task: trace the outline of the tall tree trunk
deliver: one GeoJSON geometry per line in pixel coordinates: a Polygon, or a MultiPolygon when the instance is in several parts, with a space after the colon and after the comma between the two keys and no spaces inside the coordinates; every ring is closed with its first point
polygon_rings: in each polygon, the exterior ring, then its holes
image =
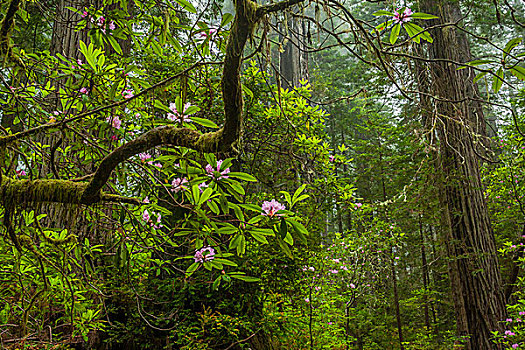
{"type": "Polygon", "coordinates": [[[299,86],[301,80],[308,80],[308,56],[305,51],[305,46],[303,40],[306,40],[305,22],[295,18],[289,18],[285,19],[286,22],[281,27],[285,37],[281,38],[284,51],[280,53],[279,61],[280,71],[283,77],[282,88],[291,88],[295,86],[299,86]]]}
{"type": "MultiPolygon", "coordinates": [[[[435,118],[441,119],[437,122],[440,142],[438,163],[442,174],[442,189],[439,193],[445,221],[449,259],[449,269],[456,312],[457,330],[460,335],[468,337],[465,348],[469,350],[499,349],[502,348],[491,341],[491,331],[502,330],[502,321],[506,312],[494,237],[484,197],[475,140],[479,134],[484,135],[485,124],[481,104],[470,99],[477,97],[477,89],[473,81],[472,71],[468,69],[458,70],[456,66],[447,62],[433,62],[430,67],[430,90],[434,97],[435,118]]],[[[445,59],[463,62],[471,59],[469,44],[465,35],[452,26],[430,30],[434,41],[429,47],[429,59],[445,59]]],[[[450,0],[421,0],[421,12],[436,14],[440,18],[428,22],[429,26],[459,21],[461,17],[459,2],[450,0]]]]}

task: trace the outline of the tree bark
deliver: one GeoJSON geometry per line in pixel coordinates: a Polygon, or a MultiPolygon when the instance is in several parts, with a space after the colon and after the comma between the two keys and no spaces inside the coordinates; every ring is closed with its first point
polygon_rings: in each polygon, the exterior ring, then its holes
{"type": "MultiPolygon", "coordinates": [[[[473,81],[473,75],[471,69],[457,70],[457,66],[441,62],[433,62],[430,67],[430,91],[435,98],[433,102],[440,143],[438,162],[442,177],[442,189],[439,193],[445,222],[449,258],[449,268],[456,313],[457,331],[459,335],[468,337],[464,348],[470,350],[501,349],[491,341],[491,331],[502,330],[502,321],[506,315],[502,286],[494,237],[484,197],[480,174],[477,146],[477,135],[484,135],[485,124],[481,104],[471,99],[477,97],[477,88],[473,81]]],[[[440,58],[463,62],[471,60],[470,48],[466,36],[453,26],[444,26],[430,31],[434,41],[429,47],[428,52],[431,59],[440,58]]],[[[440,18],[428,22],[429,26],[456,22],[462,19],[458,1],[442,0],[438,1],[422,0],[420,3],[422,12],[433,14],[440,18]]]]}

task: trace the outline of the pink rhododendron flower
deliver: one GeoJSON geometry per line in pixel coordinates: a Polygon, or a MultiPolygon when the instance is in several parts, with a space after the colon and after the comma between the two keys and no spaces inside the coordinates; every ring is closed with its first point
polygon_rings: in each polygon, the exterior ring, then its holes
{"type": "Polygon", "coordinates": [[[520,346],[516,343],[512,345],[513,350],[514,349],[516,349],[520,346]]]}
{"type": "Polygon", "coordinates": [[[276,214],[277,212],[281,210],[285,210],[286,208],[284,205],[278,202],[274,199],[270,200],[272,201],[264,201],[262,205],[262,209],[263,211],[262,215],[265,215],[270,217],[277,216],[281,216],[281,214],[276,214]]]}
{"type": "Polygon", "coordinates": [[[182,114],[178,112],[177,108],[175,103],[170,103],[169,108],[170,109],[172,113],[167,113],[167,118],[172,121],[180,123],[185,122],[191,122],[191,120],[187,114],[186,116],[186,112],[189,107],[191,107],[191,103],[187,103],[184,105],[182,114]]]}
{"type": "Polygon", "coordinates": [[[199,183],[198,187],[201,193],[204,192],[205,189],[209,187],[209,185],[204,182],[200,184],[199,183]]]}
{"type": "Polygon", "coordinates": [[[175,178],[172,182],[171,184],[173,188],[174,189],[170,190],[176,193],[180,191],[181,190],[186,190],[187,188],[187,187],[183,185],[188,183],[188,180],[185,178],[175,178]]]}
{"type": "Polygon", "coordinates": [[[84,10],[81,16],[83,18],[87,17],[88,16],[88,12],[84,10]]]}
{"type": "Polygon", "coordinates": [[[218,29],[214,28],[210,28],[209,31],[203,31],[197,34],[197,37],[204,40],[209,37],[211,38],[213,35],[214,34],[218,32],[218,29]]]}
{"type": "Polygon", "coordinates": [[[212,247],[208,246],[209,247],[204,247],[199,250],[195,252],[194,259],[195,262],[199,262],[202,263],[206,261],[210,261],[214,259],[215,251],[212,247]]]}
{"type": "Polygon", "coordinates": [[[83,87],[78,91],[83,94],[88,94],[89,90],[85,87],[83,87]]]}
{"type": "Polygon", "coordinates": [[[127,89],[122,92],[122,97],[123,95],[124,99],[128,99],[134,96],[134,95],[131,89],[127,89]]]}
{"type": "Polygon", "coordinates": [[[308,297],[304,299],[306,303],[309,303],[310,301],[310,299],[308,297]]]}
{"type": "Polygon", "coordinates": [[[120,129],[121,127],[122,121],[120,120],[118,116],[112,116],[114,117],[108,116],[110,117],[107,117],[106,121],[111,124],[113,128],[120,129]]]}
{"type": "Polygon", "coordinates": [[[329,160],[330,162],[334,162],[335,158],[335,156],[331,155],[329,155],[329,160]]]}
{"type": "Polygon", "coordinates": [[[227,168],[221,171],[221,166],[223,162],[223,160],[218,160],[215,168],[213,167],[209,164],[206,165],[205,169],[207,173],[208,176],[216,179],[217,180],[226,179],[230,176],[225,175],[229,173],[230,173],[230,168],[227,168]]]}
{"type": "Polygon", "coordinates": [[[363,204],[361,203],[355,203],[355,205],[358,209],[362,207],[363,204]]]}
{"type": "Polygon", "coordinates": [[[110,30],[114,30],[116,27],[113,21],[109,21],[109,23],[108,27],[110,30]]]}
{"type": "Polygon", "coordinates": [[[142,215],[142,219],[146,222],[148,222],[150,219],[150,215],[148,211],[146,210],[145,209],[142,215]]]}
{"type": "Polygon", "coordinates": [[[16,170],[17,177],[18,176],[25,176],[27,175],[25,171],[23,170],[16,170]]]}
{"type": "Polygon", "coordinates": [[[145,197],[143,200],[143,203],[148,204],[150,203],[149,197],[145,197]]]}
{"type": "Polygon", "coordinates": [[[140,160],[143,162],[152,157],[151,156],[149,153],[140,153],[139,156],[140,160]]]}
{"type": "Polygon", "coordinates": [[[413,13],[413,11],[409,8],[405,8],[404,12],[401,14],[396,10],[395,12],[394,10],[394,15],[393,17],[394,23],[398,24],[401,23],[401,24],[404,23],[411,21],[413,19],[410,17],[413,13]]]}

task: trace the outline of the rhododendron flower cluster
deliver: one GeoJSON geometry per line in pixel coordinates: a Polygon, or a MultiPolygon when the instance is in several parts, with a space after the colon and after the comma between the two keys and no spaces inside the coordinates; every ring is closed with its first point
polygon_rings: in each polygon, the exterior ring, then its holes
{"type": "Polygon", "coordinates": [[[277,216],[281,216],[281,214],[276,214],[277,212],[281,210],[285,210],[286,208],[285,206],[274,199],[270,200],[272,201],[264,201],[262,205],[262,209],[263,211],[262,215],[265,215],[270,217],[277,216]]]}
{"type": "Polygon", "coordinates": [[[230,176],[225,175],[229,173],[230,173],[230,168],[227,168],[221,171],[221,166],[223,162],[223,160],[218,160],[215,169],[212,165],[208,164],[207,164],[205,168],[206,171],[208,176],[216,179],[217,180],[226,179],[230,176]]]}
{"type": "Polygon", "coordinates": [[[182,178],[175,178],[172,182],[171,184],[173,188],[170,190],[176,193],[180,191],[181,190],[187,190],[187,187],[183,185],[188,183],[188,180],[184,177],[182,178]]]}
{"type": "Polygon", "coordinates": [[[143,211],[142,217],[143,221],[144,221],[148,224],[155,229],[160,229],[163,225],[161,224],[162,216],[160,213],[155,213],[157,212],[152,211],[151,216],[147,209],[143,211]],[[156,217],[156,222],[153,222],[152,217],[156,217]]]}
{"type": "Polygon", "coordinates": [[[410,21],[413,19],[410,17],[413,13],[413,11],[409,8],[405,8],[404,12],[403,13],[399,13],[398,10],[394,11],[394,15],[393,17],[394,23],[399,24],[405,23],[410,21]]]}
{"type": "Polygon", "coordinates": [[[123,95],[124,99],[128,99],[133,97],[134,95],[132,90],[131,89],[127,89],[122,92],[122,97],[123,95]]]}
{"type": "Polygon", "coordinates": [[[194,257],[194,261],[197,262],[202,263],[206,261],[210,261],[214,259],[215,251],[212,247],[208,246],[209,247],[204,247],[199,250],[196,251],[194,257]]]}
{"type": "Polygon", "coordinates": [[[122,121],[120,120],[118,116],[108,116],[106,120],[107,122],[111,124],[113,128],[120,129],[121,127],[122,121]]]}
{"type": "Polygon", "coordinates": [[[175,103],[170,103],[169,108],[172,113],[167,113],[167,118],[172,121],[180,123],[185,122],[191,122],[191,120],[187,114],[186,116],[186,111],[191,107],[191,103],[187,103],[184,105],[182,114],[178,112],[177,108],[175,103]]]}

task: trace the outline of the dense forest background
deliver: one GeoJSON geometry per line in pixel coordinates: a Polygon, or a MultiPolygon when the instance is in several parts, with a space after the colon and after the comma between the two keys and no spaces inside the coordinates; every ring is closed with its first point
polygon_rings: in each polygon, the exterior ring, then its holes
{"type": "Polygon", "coordinates": [[[525,166],[525,2],[518,0],[447,0],[391,1],[287,0],[280,2],[189,0],[2,0],[0,30],[0,344],[5,349],[459,349],[472,350],[525,348],[525,166]]]}

